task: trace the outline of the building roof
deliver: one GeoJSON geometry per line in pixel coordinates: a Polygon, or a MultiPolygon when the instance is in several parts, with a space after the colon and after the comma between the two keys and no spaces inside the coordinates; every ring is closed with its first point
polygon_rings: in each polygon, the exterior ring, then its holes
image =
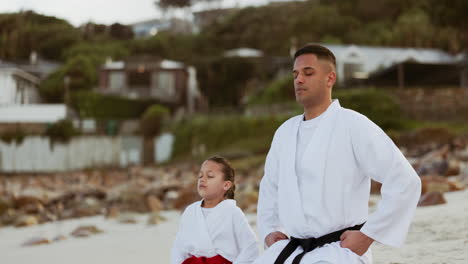
{"type": "Polygon", "coordinates": [[[31,63],[26,61],[4,61],[0,60],[0,68],[9,68],[13,67],[18,68],[31,74],[41,79],[43,79],[56,70],[62,65],[57,62],[41,59],[37,59],[35,63],[31,63]]]}
{"type": "Polygon", "coordinates": [[[123,70],[130,67],[141,64],[147,65],[154,65],[151,67],[157,67],[157,68],[169,70],[170,69],[184,69],[186,66],[181,62],[163,59],[163,60],[158,59],[154,58],[144,57],[138,58],[130,58],[125,61],[116,61],[108,60],[102,67],[102,69],[107,70],[123,70]]]}
{"type": "Polygon", "coordinates": [[[15,64],[9,64],[9,66],[6,65],[8,64],[2,64],[4,65],[0,65],[0,72],[2,72],[10,74],[17,78],[20,78],[36,85],[38,85],[40,81],[40,79],[36,76],[29,73],[15,66],[13,65],[15,64]]]}
{"type": "Polygon", "coordinates": [[[418,48],[379,47],[373,46],[349,45],[339,45],[323,44],[334,53],[338,63],[349,62],[364,62],[364,71],[370,72],[389,67],[400,62],[411,61],[422,63],[441,64],[456,64],[463,60],[464,56],[462,54],[452,55],[440,49],[418,48]]]}

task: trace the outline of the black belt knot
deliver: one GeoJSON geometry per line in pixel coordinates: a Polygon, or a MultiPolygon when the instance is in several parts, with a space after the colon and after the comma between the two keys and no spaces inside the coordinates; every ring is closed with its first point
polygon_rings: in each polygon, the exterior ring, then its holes
{"type": "Polygon", "coordinates": [[[346,231],[351,230],[360,230],[364,224],[360,224],[362,225],[357,225],[352,227],[343,229],[317,238],[307,238],[303,239],[291,237],[289,242],[279,255],[274,264],[283,264],[290,255],[296,250],[298,246],[301,246],[303,250],[300,254],[295,257],[292,264],[299,264],[303,256],[307,253],[315,249],[323,246],[326,244],[332,243],[340,240],[341,235],[346,231]]]}
{"type": "Polygon", "coordinates": [[[304,251],[308,251],[308,252],[313,250],[314,249],[318,247],[318,240],[315,238],[305,239],[301,239],[292,237],[291,239],[296,241],[298,241],[294,243],[296,243],[304,249],[304,251]]]}

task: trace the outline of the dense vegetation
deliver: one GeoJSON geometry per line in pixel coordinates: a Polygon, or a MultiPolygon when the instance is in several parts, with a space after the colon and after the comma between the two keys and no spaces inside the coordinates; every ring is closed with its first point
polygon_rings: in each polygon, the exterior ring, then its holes
{"type": "MultiPolygon", "coordinates": [[[[468,9],[468,2],[463,0],[444,1],[430,0],[385,0],[376,2],[369,0],[311,0],[302,2],[279,3],[258,7],[252,7],[236,10],[196,34],[172,34],[168,32],[161,32],[155,36],[145,39],[134,39],[130,28],[120,24],[114,24],[109,26],[90,23],[75,28],[66,21],[58,18],[37,14],[31,11],[6,14],[0,14],[0,60],[26,60],[32,51],[37,51],[42,57],[63,62],[63,66],[41,85],[41,93],[48,102],[59,102],[63,100],[64,75],[72,76],[70,91],[90,90],[97,85],[97,70],[107,57],[119,59],[134,55],[147,54],[180,61],[197,66],[201,69],[199,79],[210,102],[220,105],[239,106],[240,95],[244,94],[249,79],[255,78],[264,84],[270,81],[270,75],[261,74],[263,69],[258,70],[248,62],[236,61],[222,61],[219,56],[226,50],[241,47],[250,47],[260,49],[268,56],[278,56],[287,57],[292,44],[299,46],[309,42],[395,46],[430,47],[440,48],[452,52],[462,52],[468,44],[467,21],[464,11],[468,9]],[[220,84],[224,84],[222,88],[230,98],[211,98],[221,96],[210,91],[220,89],[220,84]]],[[[199,1],[155,1],[156,5],[165,8],[186,8],[193,4],[207,0],[199,1]]]]}
{"type": "MultiPolygon", "coordinates": [[[[288,58],[291,45],[298,47],[309,42],[320,42],[334,44],[349,44],[438,48],[454,53],[466,51],[468,44],[467,20],[468,0],[441,1],[435,0],[384,0],[380,1],[362,0],[311,0],[302,2],[277,3],[265,6],[234,10],[219,20],[195,34],[175,34],[168,32],[160,32],[151,38],[135,39],[130,27],[121,24],[105,25],[89,23],[76,28],[63,19],[37,14],[31,11],[5,14],[0,14],[0,60],[25,61],[33,50],[41,57],[60,62],[64,65],[40,84],[40,93],[47,102],[64,102],[65,76],[70,76],[69,88],[71,105],[81,117],[101,119],[139,119],[150,106],[158,102],[151,100],[137,101],[111,96],[98,95],[92,92],[98,81],[98,69],[107,58],[122,59],[137,55],[149,55],[179,61],[196,66],[200,88],[210,104],[211,109],[223,107],[243,107],[250,105],[289,102],[294,100],[291,78],[276,79],[272,61],[279,57],[288,58]],[[260,60],[222,57],[224,51],[241,47],[255,48],[264,51],[266,59],[260,60]]],[[[203,145],[207,152],[222,149],[248,149],[262,152],[268,144],[275,129],[286,117],[264,117],[212,116],[208,115],[180,121],[165,128],[176,132],[176,156],[192,151],[203,145]]],[[[340,98],[342,105],[361,111],[385,129],[404,129],[407,125],[405,120],[391,118],[399,115],[399,109],[390,98],[374,90],[337,91],[335,97],[340,98]]],[[[217,0],[196,0],[164,1],[154,1],[165,10],[173,8],[188,8],[196,2],[217,0]]]]}

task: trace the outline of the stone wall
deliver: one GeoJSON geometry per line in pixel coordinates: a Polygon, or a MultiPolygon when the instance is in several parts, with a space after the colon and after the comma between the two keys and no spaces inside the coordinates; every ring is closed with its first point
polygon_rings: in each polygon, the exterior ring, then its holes
{"type": "Polygon", "coordinates": [[[424,88],[409,88],[405,89],[398,89],[390,90],[390,93],[395,96],[403,111],[407,116],[418,120],[433,121],[468,122],[468,88],[443,88],[438,89],[424,88]]]}

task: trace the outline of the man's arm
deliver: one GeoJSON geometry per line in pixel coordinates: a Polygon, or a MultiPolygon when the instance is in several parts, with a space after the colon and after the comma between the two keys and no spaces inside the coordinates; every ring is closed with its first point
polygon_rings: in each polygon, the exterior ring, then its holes
{"type": "Polygon", "coordinates": [[[278,214],[278,171],[279,155],[277,143],[277,133],[276,133],[267,156],[266,159],[264,171],[264,175],[260,183],[259,192],[259,196],[257,208],[257,223],[260,239],[268,247],[273,243],[281,239],[288,238],[283,234],[279,232],[280,224],[278,214]]]}
{"type": "MultiPolygon", "coordinates": [[[[364,116],[358,114],[351,130],[352,143],[355,156],[359,166],[365,175],[381,183],[382,183],[381,193],[382,199],[379,204],[377,210],[369,216],[368,220],[360,231],[364,235],[383,244],[398,247],[402,245],[405,239],[421,193],[421,182],[419,177],[408,161],[388,136],[376,125],[364,116]]],[[[353,235],[357,242],[362,243],[366,239],[363,235],[360,239],[353,235]]]]}

